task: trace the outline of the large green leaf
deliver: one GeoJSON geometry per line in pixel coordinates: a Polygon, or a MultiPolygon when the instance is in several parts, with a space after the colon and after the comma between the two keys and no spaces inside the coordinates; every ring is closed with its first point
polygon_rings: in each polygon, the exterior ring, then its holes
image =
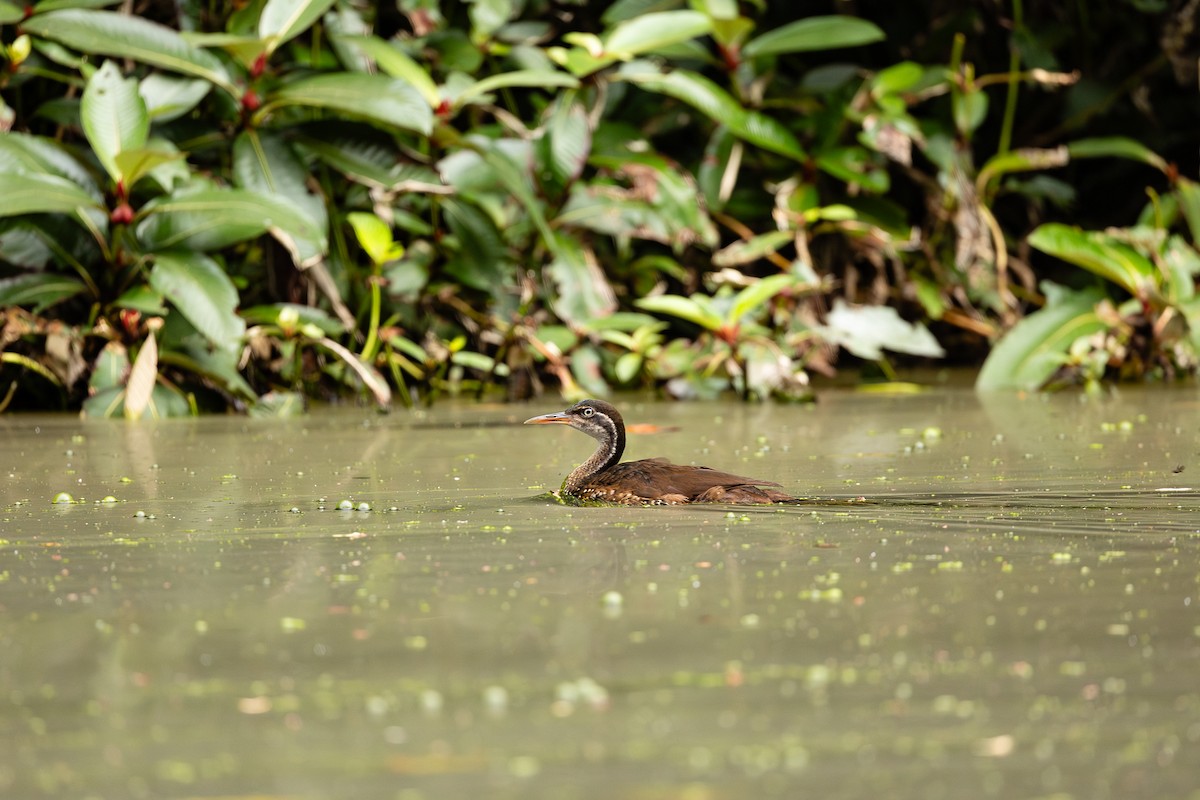
{"type": "Polygon", "coordinates": [[[1095,306],[1104,296],[1098,288],[1074,293],[1057,303],[1026,316],[1004,335],[993,347],[976,380],[976,389],[982,391],[1009,389],[1037,390],[1064,364],[1066,354],[1077,339],[1105,329],[1108,325],[1096,315],[1095,306]]]}
{"type": "Polygon", "coordinates": [[[717,331],[723,324],[723,320],[711,307],[692,298],[675,295],[656,295],[636,300],[634,304],[641,309],[655,313],[666,314],[686,320],[710,331],[717,331]]]}
{"type": "Polygon", "coordinates": [[[11,306],[32,306],[34,313],[38,313],[51,306],[84,292],[86,288],[82,282],[73,276],[60,274],[39,272],[19,275],[10,278],[0,279],[0,307],[11,306]]]}
{"type": "Polygon", "coordinates": [[[154,122],[167,122],[178,118],[188,113],[198,105],[213,87],[208,81],[195,78],[183,78],[161,73],[153,73],[139,80],[139,92],[145,102],[147,111],[154,122]]]}
{"type": "Polygon", "coordinates": [[[370,186],[383,188],[393,192],[410,191],[449,193],[436,171],[427,167],[406,162],[384,133],[364,125],[350,130],[343,124],[332,126],[323,124],[319,126],[305,126],[303,135],[296,137],[297,142],[303,152],[311,154],[353,180],[370,186]],[[372,135],[359,135],[367,131],[372,135]]]}
{"type": "Polygon", "coordinates": [[[267,0],[259,19],[258,32],[261,39],[269,41],[267,53],[273,52],[280,45],[288,41],[309,28],[334,4],[334,0],[267,0]]]}
{"type": "Polygon", "coordinates": [[[753,237],[748,240],[734,242],[714,254],[711,262],[717,267],[737,266],[753,262],[775,253],[781,248],[795,241],[796,232],[788,231],[773,231],[753,237]]]}
{"type": "Polygon", "coordinates": [[[1165,172],[1168,167],[1167,162],[1160,156],[1138,141],[1124,137],[1099,137],[1079,140],[1065,145],[1072,158],[1117,157],[1143,162],[1165,172]]]}
{"type": "Polygon", "coordinates": [[[365,55],[374,60],[380,69],[389,76],[403,80],[411,84],[421,95],[431,108],[436,108],[441,102],[439,89],[429,73],[407,54],[388,43],[376,37],[338,37],[338,41],[359,48],[365,55]]]}
{"type": "Polygon", "coordinates": [[[124,78],[114,62],[106,60],[88,81],[81,100],[81,122],[88,141],[99,160],[114,182],[121,182],[126,178],[117,164],[117,156],[123,152],[144,147],[148,139],[149,117],[144,101],[138,91],[137,80],[124,78]]]}
{"type": "Polygon", "coordinates": [[[578,88],[579,79],[561,72],[538,70],[517,70],[515,71],[491,75],[468,86],[457,94],[454,100],[455,105],[460,106],[475,98],[498,89],[512,87],[529,87],[549,89],[554,88],[578,88]]]}
{"type": "Polygon", "coordinates": [[[103,199],[103,195],[89,171],[60,143],[50,138],[17,132],[11,132],[0,137],[0,173],[45,173],[57,176],[77,185],[85,191],[95,200],[98,208],[103,199]]]}
{"type": "Polygon", "coordinates": [[[217,263],[203,254],[191,251],[178,250],[156,253],[149,279],[151,287],[169,299],[176,310],[216,347],[229,351],[239,346],[245,331],[245,323],[235,312],[238,302],[238,293],[229,277],[217,263]]]}
{"type": "Polygon", "coordinates": [[[260,113],[264,113],[273,107],[294,105],[325,109],[383,124],[428,135],[432,129],[433,115],[429,105],[407,81],[384,76],[359,73],[338,73],[312,76],[287,84],[269,96],[267,104],[260,113]]]}
{"type": "Polygon", "coordinates": [[[1040,226],[1028,236],[1030,245],[1044,252],[1084,268],[1097,275],[1116,284],[1135,296],[1146,300],[1156,289],[1159,272],[1150,260],[1130,247],[1099,232],[1082,230],[1078,228],[1057,223],[1049,223],[1040,226]]]}
{"type": "Polygon", "coordinates": [[[0,216],[14,216],[33,213],[51,213],[82,214],[90,210],[102,209],[101,205],[90,195],[76,184],[58,176],[45,174],[8,172],[0,174],[0,216]]]}
{"type": "Polygon", "coordinates": [[[642,14],[619,24],[604,40],[604,52],[621,59],[625,59],[653,51],[706,34],[712,29],[712,22],[708,15],[696,11],[678,10],[642,14]]]}
{"type": "Polygon", "coordinates": [[[874,24],[858,18],[837,15],[808,18],[787,24],[756,37],[746,44],[742,51],[745,56],[749,58],[787,53],[827,50],[836,48],[857,46],[883,40],[886,36],[882,30],[874,24]]]}
{"type": "Polygon", "coordinates": [[[604,274],[595,261],[576,238],[555,232],[554,258],[545,268],[545,273],[556,283],[557,291],[554,295],[553,307],[558,317],[567,323],[578,324],[589,319],[606,316],[616,309],[616,300],[613,290],[604,274]]]}
{"type": "Polygon", "coordinates": [[[643,64],[633,69],[622,71],[621,76],[648,90],[674,97],[694,107],[718,124],[724,125],[739,138],[763,148],[797,160],[805,160],[805,154],[795,136],[783,125],[773,118],[759,112],[745,109],[726,91],[704,76],[685,70],[676,70],[667,74],[645,69],[643,64]]]}
{"type": "Polygon", "coordinates": [[[736,322],[741,321],[743,317],[756,311],[759,307],[785,290],[797,284],[798,280],[791,274],[777,274],[761,279],[742,289],[735,296],[729,317],[736,322]]]}
{"type": "Polygon", "coordinates": [[[293,204],[278,198],[240,189],[208,189],[151,200],[142,210],[143,218],[137,228],[138,237],[151,250],[165,250],[179,247],[204,251],[219,249],[269,232],[289,250],[298,264],[307,265],[319,259],[327,249],[327,239],[310,218],[293,204]]]}
{"type": "Polygon", "coordinates": [[[273,132],[248,129],[238,135],[233,148],[233,176],[237,186],[265,195],[271,195],[300,207],[312,221],[317,229],[325,231],[328,223],[325,201],[309,192],[310,173],[288,142],[281,136],[273,132]]]}
{"type": "Polygon", "coordinates": [[[1181,210],[1188,225],[1193,241],[1200,242],[1200,184],[1181,176],[1176,183],[1176,192],[1178,196],[1181,210]]]}
{"type": "Polygon", "coordinates": [[[240,95],[221,62],[210,53],[189,43],[177,32],[163,25],[141,18],[112,12],[82,9],[68,9],[34,16],[23,22],[23,29],[28,33],[62,43],[85,53],[131,59],[172,71],[205,79],[236,96],[240,95]]]}

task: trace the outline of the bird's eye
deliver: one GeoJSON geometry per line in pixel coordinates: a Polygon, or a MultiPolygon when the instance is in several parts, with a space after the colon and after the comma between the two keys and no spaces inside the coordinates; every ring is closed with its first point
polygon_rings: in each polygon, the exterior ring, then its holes
{"type": "Polygon", "coordinates": [[[589,417],[594,416],[594,409],[589,407],[585,407],[582,412],[584,416],[589,417]]]}

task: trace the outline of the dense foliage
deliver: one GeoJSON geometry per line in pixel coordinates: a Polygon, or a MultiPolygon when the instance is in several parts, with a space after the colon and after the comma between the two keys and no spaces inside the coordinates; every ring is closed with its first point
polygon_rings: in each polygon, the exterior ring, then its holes
{"type": "Polygon", "coordinates": [[[885,353],[977,363],[995,342],[978,380],[983,389],[1195,372],[1199,356],[1200,190],[1172,161],[1196,156],[1195,68],[1188,14],[1143,2],[1089,12],[1086,3],[1026,20],[1022,3],[862,5],[863,18],[797,14],[789,4],[704,0],[399,2],[394,6],[327,0],[258,0],[245,4],[149,3],[128,13],[106,0],[45,0],[30,7],[0,0],[5,72],[0,89],[0,276],[0,403],[31,407],[80,406],[90,415],[172,415],[225,407],[286,414],[307,398],[365,391],[382,404],[502,386],[512,398],[539,392],[549,380],[568,396],[655,385],[677,396],[807,397],[810,371],[830,372],[843,351],[891,370],[885,353]]]}

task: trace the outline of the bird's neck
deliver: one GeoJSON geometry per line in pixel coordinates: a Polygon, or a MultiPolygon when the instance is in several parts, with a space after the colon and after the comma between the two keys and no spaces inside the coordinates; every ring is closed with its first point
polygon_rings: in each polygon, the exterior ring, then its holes
{"type": "Polygon", "coordinates": [[[571,495],[587,484],[593,477],[619,463],[625,447],[626,441],[623,425],[610,423],[602,437],[597,435],[598,447],[589,458],[569,474],[563,482],[562,491],[571,495]]]}

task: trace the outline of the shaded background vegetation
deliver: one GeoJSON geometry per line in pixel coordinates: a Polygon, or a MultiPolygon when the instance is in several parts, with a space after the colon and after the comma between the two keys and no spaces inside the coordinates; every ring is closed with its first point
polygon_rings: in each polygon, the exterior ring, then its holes
{"type": "Polygon", "coordinates": [[[427,402],[448,391],[526,397],[549,389],[570,396],[652,387],[678,397],[809,398],[809,375],[864,361],[887,377],[896,358],[982,366],[979,387],[997,389],[1192,375],[1200,346],[1197,157],[1197,2],[806,4],[696,0],[622,0],[612,3],[491,0],[378,4],[306,0],[195,4],[46,0],[31,6],[0,0],[5,67],[0,90],[0,346],[0,400],[6,408],[81,408],[90,415],[162,416],[223,409],[292,414],[309,398],[369,396],[381,404],[427,402]]]}

